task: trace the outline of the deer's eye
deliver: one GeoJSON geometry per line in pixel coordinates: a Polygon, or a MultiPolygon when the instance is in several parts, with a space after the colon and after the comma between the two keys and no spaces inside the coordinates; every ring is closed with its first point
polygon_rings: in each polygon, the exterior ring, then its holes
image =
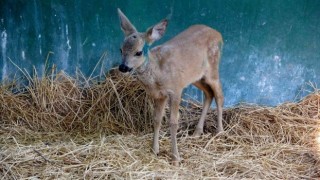
{"type": "Polygon", "coordinates": [[[136,52],[135,56],[141,56],[142,55],[142,51],[137,51],[139,52],[136,52]]]}

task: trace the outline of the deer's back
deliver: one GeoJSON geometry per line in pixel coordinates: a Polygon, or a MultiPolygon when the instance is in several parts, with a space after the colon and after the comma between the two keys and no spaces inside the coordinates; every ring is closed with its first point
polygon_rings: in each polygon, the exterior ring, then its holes
{"type": "Polygon", "coordinates": [[[193,25],[176,36],[162,45],[176,45],[182,48],[185,47],[193,46],[204,47],[208,47],[208,43],[217,42],[218,42],[222,41],[222,37],[220,33],[217,31],[207,26],[203,25],[193,25]]]}
{"type": "Polygon", "coordinates": [[[214,66],[218,66],[218,60],[214,58],[210,58],[220,50],[220,45],[222,42],[222,38],[221,34],[217,31],[207,26],[203,25],[195,25],[190,27],[162,45],[155,47],[152,51],[157,58],[160,65],[160,71],[164,74],[166,74],[166,81],[174,81],[168,84],[174,84],[178,83],[182,86],[185,86],[198,80],[203,77],[206,72],[215,69],[214,66]]]}

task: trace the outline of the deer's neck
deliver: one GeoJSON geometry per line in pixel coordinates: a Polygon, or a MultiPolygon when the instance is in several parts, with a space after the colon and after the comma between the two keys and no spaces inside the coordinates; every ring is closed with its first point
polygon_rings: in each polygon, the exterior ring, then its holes
{"type": "Polygon", "coordinates": [[[149,56],[146,56],[143,64],[136,69],[137,74],[140,78],[140,76],[144,76],[149,73],[151,65],[150,67],[150,60],[149,56]]]}
{"type": "Polygon", "coordinates": [[[159,57],[154,54],[156,52],[149,52],[146,60],[144,64],[137,69],[137,76],[144,86],[146,91],[149,95],[155,99],[163,98],[168,95],[168,93],[165,86],[165,82],[163,78],[163,74],[160,67],[159,61],[159,57]]]}
{"type": "Polygon", "coordinates": [[[145,58],[145,60],[143,64],[139,67],[138,67],[136,71],[139,79],[143,84],[147,85],[151,83],[153,83],[152,82],[154,78],[155,72],[154,73],[155,68],[153,68],[155,64],[154,65],[154,60],[151,54],[152,53],[148,53],[148,54],[145,58]]]}
{"type": "Polygon", "coordinates": [[[145,60],[144,64],[143,64],[136,70],[138,79],[144,84],[147,89],[153,89],[158,82],[156,81],[160,78],[157,78],[158,73],[159,74],[158,70],[159,71],[157,59],[153,56],[151,52],[149,52],[148,55],[145,60]]]}

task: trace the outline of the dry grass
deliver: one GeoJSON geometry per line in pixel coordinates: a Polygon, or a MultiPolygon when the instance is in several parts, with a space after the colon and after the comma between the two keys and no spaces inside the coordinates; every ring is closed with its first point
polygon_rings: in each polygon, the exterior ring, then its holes
{"type": "Polygon", "coordinates": [[[189,136],[201,114],[201,106],[190,102],[188,107],[181,107],[181,121],[179,133],[179,149],[183,160],[180,167],[174,167],[169,164],[170,148],[170,141],[167,129],[167,123],[163,123],[160,141],[160,154],[157,158],[151,151],[152,127],[152,102],[143,90],[142,85],[133,78],[121,75],[114,71],[100,84],[93,78],[85,78],[79,74],[74,79],[63,72],[42,78],[28,76],[29,87],[19,87],[17,83],[0,86],[0,179],[138,179],[207,179],[211,178],[228,179],[315,179],[320,177],[319,151],[320,147],[317,143],[320,119],[320,91],[315,91],[297,103],[288,103],[275,107],[265,107],[246,105],[242,105],[225,110],[224,115],[226,131],[217,137],[214,132],[216,115],[214,111],[210,111],[206,122],[205,135],[199,138],[189,136]]]}
{"type": "Polygon", "coordinates": [[[32,78],[28,78],[29,86],[21,88],[14,84],[3,86],[0,91],[0,96],[2,124],[14,125],[14,127],[19,126],[23,126],[35,131],[83,133],[84,134],[98,132],[102,132],[105,134],[144,132],[146,128],[150,130],[151,118],[151,103],[139,82],[136,79],[118,75],[109,76],[103,83],[99,83],[93,79],[86,79],[80,75],[75,78],[68,76],[65,72],[61,72],[56,75],[49,76],[44,78],[39,78],[35,76],[32,78]]]}

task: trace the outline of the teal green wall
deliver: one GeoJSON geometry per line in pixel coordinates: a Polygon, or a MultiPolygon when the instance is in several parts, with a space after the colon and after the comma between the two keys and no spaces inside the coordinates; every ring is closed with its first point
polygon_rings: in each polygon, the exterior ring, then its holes
{"type": "MultiPolygon", "coordinates": [[[[139,31],[143,31],[163,18],[171,17],[167,33],[162,40],[155,45],[159,44],[171,38],[192,24],[206,24],[220,31],[224,38],[224,48],[220,72],[227,106],[233,105],[242,101],[269,105],[273,105],[294,99],[307,82],[313,82],[320,85],[320,0],[205,0],[173,1],[165,0],[159,1],[141,0],[12,0],[0,0],[0,30],[1,40],[0,63],[0,79],[11,78],[17,71],[8,58],[20,67],[30,70],[34,66],[40,75],[44,72],[45,61],[49,52],[54,52],[50,55],[49,62],[57,65],[59,70],[64,70],[73,75],[77,67],[85,74],[90,74],[104,52],[108,53],[96,71],[97,75],[104,72],[120,63],[119,47],[123,39],[116,11],[118,7],[126,14],[139,31]]],[[[189,87],[185,92],[185,97],[190,97],[201,100],[203,94],[194,87],[189,87]]]]}

